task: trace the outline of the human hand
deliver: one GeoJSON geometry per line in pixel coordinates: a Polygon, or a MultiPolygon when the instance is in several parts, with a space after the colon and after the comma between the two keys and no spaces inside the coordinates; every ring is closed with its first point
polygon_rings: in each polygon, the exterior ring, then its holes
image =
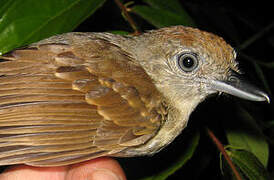
{"type": "Polygon", "coordinates": [[[124,173],[118,162],[110,158],[103,157],[76,164],[67,166],[53,167],[36,167],[25,165],[20,165],[12,166],[3,172],[0,176],[0,180],[26,180],[24,179],[31,180],[127,180],[124,173]]]}

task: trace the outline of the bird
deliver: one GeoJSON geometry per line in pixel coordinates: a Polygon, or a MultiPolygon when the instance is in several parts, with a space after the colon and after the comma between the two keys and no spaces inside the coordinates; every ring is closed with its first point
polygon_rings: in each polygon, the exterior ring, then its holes
{"type": "Polygon", "coordinates": [[[198,104],[211,94],[225,93],[253,101],[270,101],[268,95],[254,86],[248,84],[239,78],[240,72],[236,58],[236,52],[224,39],[212,33],[200,30],[196,28],[183,26],[173,26],[149,31],[139,35],[120,35],[103,32],[72,32],[53,36],[21,48],[16,49],[1,56],[0,71],[0,165],[24,164],[43,167],[69,165],[103,156],[126,157],[152,155],[158,152],[172,142],[182,131],[186,127],[190,115],[198,104]]]}

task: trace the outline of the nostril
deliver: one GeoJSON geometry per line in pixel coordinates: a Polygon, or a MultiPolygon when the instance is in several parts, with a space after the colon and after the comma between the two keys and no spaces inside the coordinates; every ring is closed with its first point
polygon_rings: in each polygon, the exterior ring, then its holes
{"type": "Polygon", "coordinates": [[[228,79],[229,82],[235,83],[239,83],[240,81],[238,77],[237,79],[237,77],[232,75],[232,77],[231,75],[228,79]]]}

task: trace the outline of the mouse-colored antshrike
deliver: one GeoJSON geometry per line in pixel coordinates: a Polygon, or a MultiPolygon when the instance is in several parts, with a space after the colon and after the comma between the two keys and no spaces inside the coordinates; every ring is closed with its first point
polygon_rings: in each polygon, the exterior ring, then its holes
{"type": "Polygon", "coordinates": [[[176,26],[149,31],[141,35],[129,36],[124,36],[107,33],[83,33],[75,32],[54,36],[20,49],[15,50],[0,57],[6,61],[0,63],[0,165],[16,164],[23,163],[35,166],[55,166],[71,164],[103,156],[110,156],[129,157],[156,153],[174,140],[186,126],[190,115],[197,105],[209,95],[213,93],[223,92],[243,98],[256,101],[269,101],[268,95],[251,86],[243,83],[237,76],[238,71],[235,50],[221,38],[213,34],[189,27],[176,26]]]}

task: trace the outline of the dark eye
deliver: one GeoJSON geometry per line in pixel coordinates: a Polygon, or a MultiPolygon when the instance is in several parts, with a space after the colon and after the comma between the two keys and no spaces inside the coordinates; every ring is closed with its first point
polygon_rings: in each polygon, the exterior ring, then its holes
{"type": "Polygon", "coordinates": [[[178,56],[177,63],[178,61],[178,65],[183,71],[187,72],[190,72],[196,69],[198,65],[198,61],[197,56],[196,54],[189,53],[185,53],[178,56]]]}

